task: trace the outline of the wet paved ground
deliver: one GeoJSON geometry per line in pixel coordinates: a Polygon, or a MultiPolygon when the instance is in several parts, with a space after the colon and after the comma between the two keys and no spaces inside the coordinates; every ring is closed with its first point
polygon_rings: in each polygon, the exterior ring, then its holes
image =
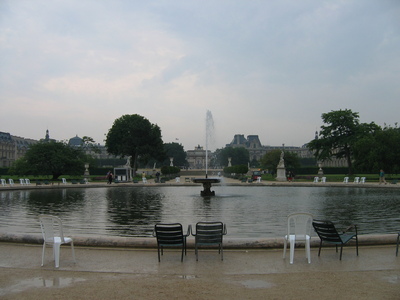
{"type": "MultiPolygon", "coordinates": [[[[331,290],[343,293],[343,287],[352,288],[345,293],[345,299],[400,299],[400,257],[395,257],[395,245],[371,246],[361,246],[357,258],[355,248],[351,246],[344,248],[342,262],[334,248],[323,248],[320,258],[316,247],[311,249],[311,265],[306,262],[304,248],[296,248],[294,264],[290,265],[288,253],[286,259],[282,259],[282,249],[258,249],[224,250],[224,262],[215,250],[202,250],[199,254],[199,261],[196,262],[194,250],[189,248],[184,261],[180,262],[180,251],[166,249],[159,264],[156,249],[76,247],[77,263],[73,262],[69,245],[61,249],[60,269],[56,270],[52,258],[52,250],[47,248],[44,267],[41,267],[41,245],[35,245],[11,243],[0,243],[0,298],[9,299],[33,299],[38,296],[50,299],[57,294],[59,299],[63,294],[66,298],[70,289],[76,290],[80,288],[91,293],[81,298],[104,299],[110,296],[110,288],[106,289],[107,285],[118,287],[121,283],[130,283],[121,287],[117,298],[124,298],[137,293],[137,299],[149,292],[148,299],[157,299],[161,294],[154,294],[158,285],[163,286],[167,281],[169,285],[192,285],[192,290],[196,290],[196,284],[214,286],[215,294],[221,299],[245,299],[239,296],[247,291],[248,299],[258,299],[261,292],[268,293],[276,299],[282,299],[279,295],[287,295],[286,299],[301,299],[316,292],[320,288],[324,299],[335,299],[339,296],[331,297],[324,292],[331,290]],[[132,284],[136,284],[135,290],[124,295],[124,289],[128,289],[132,284]],[[352,287],[356,282],[365,286],[352,287]],[[146,285],[152,285],[151,292],[147,290],[146,285]],[[317,287],[320,282],[325,287],[317,287]],[[296,295],[296,289],[302,292],[296,295]],[[300,288],[309,286],[309,289],[300,288]]],[[[170,290],[170,299],[180,299],[180,292],[170,290]]],[[[210,296],[203,295],[192,299],[215,299],[210,296]]]]}

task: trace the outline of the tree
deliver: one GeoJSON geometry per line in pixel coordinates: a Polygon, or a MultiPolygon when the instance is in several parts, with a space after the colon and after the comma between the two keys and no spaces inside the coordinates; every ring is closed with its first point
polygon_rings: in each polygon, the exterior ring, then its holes
{"type": "Polygon", "coordinates": [[[174,142],[172,143],[165,143],[164,146],[164,151],[167,158],[163,161],[163,165],[165,165],[169,166],[170,162],[169,158],[173,156],[173,162],[174,166],[178,166],[183,167],[187,166],[186,153],[184,150],[184,147],[180,144],[174,142]]]}
{"type": "MultiPolygon", "coordinates": [[[[260,161],[261,165],[264,169],[268,169],[273,171],[274,173],[277,169],[277,167],[279,163],[282,150],[273,150],[268,152],[262,157],[260,161]]],[[[299,159],[296,153],[295,153],[288,151],[284,151],[284,159],[285,167],[288,171],[289,169],[293,170],[299,167],[300,165],[299,159]]]]}
{"type": "Polygon", "coordinates": [[[106,137],[106,141],[105,145],[109,153],[117,156],[126,157],[131,157],[131,166],[134,172],[134,177],[136,174],[139,157],[142,162],[146,162],[151,158],[163,160],[165,156],[163,149],[163,143],[159,126],[152,124],[145,117],[135,114],[131,115],[125,115],[115,120],[106,137]]]}
{"type": "Polygon", "coordinates": [[[353,149],[354,145],[359,138],[363,137],[367,134],[372,133],[380,127],[373,123],[368,124],[364,123],[360,124],[358,113],[346,109],[322,114],[322,120],[326,125],[322,125],[319,137],[308,143],[308,147],[311,151],[315,151],[314,154],[317,160],[325,160],[330,159],[333,157],[346,159],[348,166],[348,172],[351,176],[353,173],[352,158],[353,160],[353,149]]]}
{"type": "Polygon", "coordinates": [[[11,173],[22,175],[46,175],[51,174],[53,181],[63,174],[72,175],[82,174],[84,170],[84,164],[88,158],[80,149],[73,148],[62,142],[50,141],[43,141],[30,146],[30,147],[24,156],[16,161],[11,169],[11,173]]]}
{"type": "Polygon", "coordinates": [[[354,147],[354,164],[358,170],[368,172],[377,172],[381,169],[384,169],[388,173],[398,173],[400,170],[400,128],[398,128],[396,123],[396,127],[386,126],[383,129],[377,130],[373,134],[367,135],[357,141],[354,147]]]}
{"type": "Polygon", "coordinates": [[[231,158],[231,164],[234,165],[248,165],[249,161],[249,152],[247,149],[239,147],[224,147],[226,148],[216,150],[216,156],[217,164],[221,166],[227,166],[228,164],[228,158],[231,158]]]}

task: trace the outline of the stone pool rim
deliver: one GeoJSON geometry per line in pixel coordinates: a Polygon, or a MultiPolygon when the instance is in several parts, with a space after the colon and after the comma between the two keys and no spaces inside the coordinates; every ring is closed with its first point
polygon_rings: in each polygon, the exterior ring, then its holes
{"type": "MultiPolygon", "coordinates": [[[[70,236],[73,238],[75,246],[90,247],[103,247],[126,248],[137,248],[141,249],[145,248],[149,248],[153,249],[157,247],[156,239],[148,237],[144,238],[137,237],[83,236],[70,236]]],[[[233,238],[225,237],[223,244],[224,249],[272,249],[283,248],[283,237],[267,238],[233,238]]],[[[382,245],[387,245],[396,244],[398,234],[378,234],[358,235],[359,246],[382,245]]],[[[42,236],[37,234],[34,235],[20,234],[0,233],[0,243],[7,243],[39,244],[43,244],[43,240],[42,236]]],[[[311,247],[319,247],[320,239],[314,235],[311,239],[311,247]]],[[[190,250],[194,248],[194,237],[190,236],[187,241],[187,246],[190,250]]],[[[333,246],[324,242],[323,247],[333,247],[333,246]]],[[[356,242],[351,242],[348,246],[354,246],[356,242]]]]}

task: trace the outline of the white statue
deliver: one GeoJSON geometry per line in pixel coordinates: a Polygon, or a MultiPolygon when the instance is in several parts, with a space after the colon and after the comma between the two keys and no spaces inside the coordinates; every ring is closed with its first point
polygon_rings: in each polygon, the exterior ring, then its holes
{"type": "Polygon", "coordinates": [[[127,161],[125,165],[125,166],[130,167],[131,167],[131,157],[130,155],[127,159],[127,161]]]}

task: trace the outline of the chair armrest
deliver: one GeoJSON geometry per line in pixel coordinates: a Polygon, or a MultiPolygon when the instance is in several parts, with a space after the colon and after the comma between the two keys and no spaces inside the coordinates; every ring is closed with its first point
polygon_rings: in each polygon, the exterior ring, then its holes
{"type": "Polygon", "coordinates": [[[343,233],[345,233],[351,230],[353,230],[353,227],[356,234],[357,236],[357,225],[353,224],[351,225],[344,230],[343,233]]]}
{"type": "Polygon", "coordinates": [[[224,224],[223,227],[223,233],[221,234],[226,235],[227,233],[226,224],[224,224]]]}
{"type": "Polygon", "coordinates": [[[188,228],[187,232],[185,236],[187,237],[188,235],[189,237],[192,232],[192,227],[190,223],[188,226],[188,228]]]}

